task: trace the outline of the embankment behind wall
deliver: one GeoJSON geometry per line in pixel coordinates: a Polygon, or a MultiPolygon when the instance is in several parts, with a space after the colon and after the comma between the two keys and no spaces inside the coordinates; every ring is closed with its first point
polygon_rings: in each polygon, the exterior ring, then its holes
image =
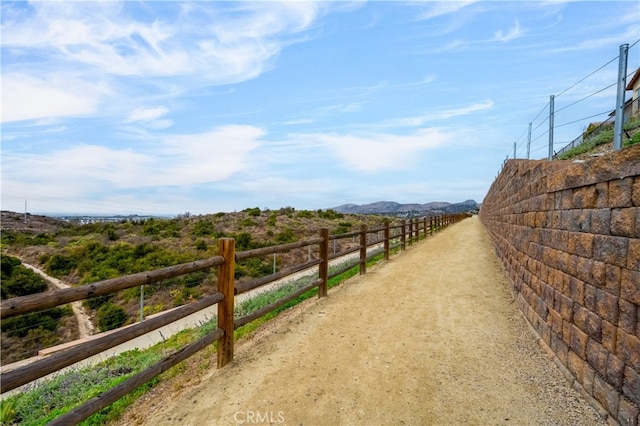
{"type": "Polygon", "coordinates": [[[572,374],[577,387],[595,400],[622,425],[640,425],[640,146],[635,146],[585,162],[509,160],[483,200],[480,218],[491,236],[496,250],[510,278],[517,302],[526,317],[563,366],[572,374]]]}

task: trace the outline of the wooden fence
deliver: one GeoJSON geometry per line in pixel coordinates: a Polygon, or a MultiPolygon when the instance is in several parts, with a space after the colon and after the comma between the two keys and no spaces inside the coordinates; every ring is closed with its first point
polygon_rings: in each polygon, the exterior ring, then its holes
{"type": "Polygon", "coordinates": [[[465,213],[412,219],[393,226],[388,223],[383,227],[371,229],[362,224],[359,231],[329,236],[329,229],[321,229],[318,236],[297,242],[239,252],[235,252],[235,240],[228,238],[219,239],[218,255],[210,258],[79,286],[4,300],[0,305],[0,318],[3,319],[48,309],[72,302],[106,295],[118,291],[217,267],[217,292],[154,317],[108,333],[86,342],[62,350],[29,364],[4,373],[0,375],[0,392],[4,393],[60,370],[92,356],[164,326],[215,304],[218,306],[217,328],[198,340],[173,353],[161,361],[56,419],[50,424],[61,425],[75,424],[94,414],[155,377],[213,343],[217,342],[217,365],[219,369],[234,359],[234,330],[275,310],[301,295],[317,287],[319,297],[327,296],[327,281],[359,265],[360,274],[366,274],[367,259],[382,253],[387,261],[392,249],[401,250],[430,235],[469,216],[465,213]],[[240,318],[234,318],[234,300],[235,296],[258,288],[318,265],[318,278],[276,301],[240,318]],[[318,244],[319,254],[317,258],[273,274],[242,283],[235,283],[234,276],[236,261],[283,252],[318,244]],[[358,246],[339,252],[330,254],[330,241],[356,237],[360,239],[358,246]],[[360,252],[354,261],[329,274],[329,260],[360,252]]]}

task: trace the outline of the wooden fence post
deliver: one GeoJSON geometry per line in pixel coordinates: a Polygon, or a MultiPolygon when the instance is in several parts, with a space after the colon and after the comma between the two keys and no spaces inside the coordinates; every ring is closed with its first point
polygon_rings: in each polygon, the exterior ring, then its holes
{"type": "Polygon", "coordinates": [[[428,235],[427,220],[427,218],[425,217],[423,218],[424,234],[424,238],[426,239],[428,235]]]}
{"type": "Polygon", "coordinates": [[[362,224],[360,228],[360,275],[366,274],[367,250],[367,224],[362,224]]]}
{"type": "Polygon", "coordinates": [[[405,250],[406,248],[406,220],[404,220],[402,221],[401,230],[401,250],[405,250]]]}
{"type": "Polygon", "coordinates": [[[413,219],[410,219],[409,222],[408,232],[409,238],[408,242],[409,246],[411,246],[413,242],[413,219]]]}
{"type": "Polygon", "coordinates": [[[416,242],[419,242],[419,237],[420,231],[419,233],[420,227],[420,222],[418,218],[416,218],[415,221],[415,236],[416,242]]]}
{"type": "Polygon", "coordinates": [[[328,275],[329,253],[329,228],[322,228],[320,231],[320,236],[324,239],[320,244],[319,251],[319,255],[322,262],[319,265],[319,277],[321,280],[318,290],[318,297],[326,297],[328,293],[328,275]]]}
{"type": "Polygon", "coordinates": [[[384,238],[384,259],[389,261],[389,257],[390,253],[389,254],[390,246],[390,224],[388,220],[385,221],[384,238]]]}
{"type": "Polygon", "coordinates": [[[231,238],[220,238],[218,244],[218,249],[219,255],[225,259],[225,262],[218,267],[218,291],[224,295],[224,299],[218,303],[218,326],[224,333],[222,337],[218,340],[217,355],[217,365],[219,369],[233,360],[234,352],[234,285],[235,263],[235,240],[231,238]]]}

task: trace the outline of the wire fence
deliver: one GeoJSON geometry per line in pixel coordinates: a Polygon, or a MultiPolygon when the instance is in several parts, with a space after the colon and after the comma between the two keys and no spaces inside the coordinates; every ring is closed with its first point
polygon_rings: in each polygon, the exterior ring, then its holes
{"type": "MultiPolygon", "coordinates": [[[[638,39],[627,47],[625,57],[622,58],[623,44],[619,54],[582,78],[555,95],[551,95],[549,100],[533,118],[513,144],[512,158],[546,158],[553,159],[583,144],[587,140],[613,128],[615,121],[618,98],[616,88],[622,83],[626,85],[639,68],[640,47],[638,39]],[[625,79],[619,78],[621,70],[625,79]]],[[[632,97],[623,102],[622,116],[625,123],[631,116],[632,108],[632,97]]]]}

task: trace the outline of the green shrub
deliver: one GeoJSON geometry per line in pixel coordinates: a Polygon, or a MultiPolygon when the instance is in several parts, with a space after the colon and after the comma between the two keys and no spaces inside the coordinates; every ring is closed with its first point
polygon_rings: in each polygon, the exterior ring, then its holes
{"type": "Polygon", "coordinates": [[[634,145],[640,143],[640,131],[637,131],[632,137],[632,138],[625,141],[624,146],[626,147],[634,145]]]}
{"type": "Polygon", "coordinates": [[[10,277],[2,280],[1,287],[1,297],[4,299],[11,297],[23,296],[42,292],[47,289],[47,283],[41,276],[30,270],[20,265],[14,269],[14,270],[10,277]]]}
{"type": "Polygon", "coordinates": [[[115,295],[113,294],[114,293],[106,295],[87,299],[83,302],[83,304],[91,309],[98,309],[104,305],[108,303],[113,299],[115,295]]]}
{"type": "Polygon", "coordinates": [[[326,210],[318,210],[318,216],[324,219],[332,220],[333,219],[339,219],[344,217],[344,214],[337,212],[332,209],[328,209],[326,210]]]}
{"type": "Polygon", "coordinates": [[[41,328],[50,331],[55,331],[58,327],[59,321],[62,317],[73,314],[70,307],[58,307],[44,311],[28,314],[16,316],[2,321],[2,331],[7,332],[9,337],[26,337],[32,329],[41,328]]]}
{"type": "Polygon", "coordinates": [[[258,226],[259,224],[255,221],[250,218],[243,218],[245,219],[241,219],[238,223],[240,227],[245,227],[258,226]]]}
{"type": "Polygon", "coordinates": [[[68,275],[78,266],[78,260],[70,256],[56,253],[50,257],[48,262],[45,267],[46,272],[50,275],[57,277],[68,275]]]}
{"type": "Polygon", "coordinates": [[[261,212],[260,208],[256,207],[254,208],[248,208],[244,210],[243,211],[247,213],[249,216],[256,217],[260,215],[261,213],[261,212]]]}
{"type": "Polygon", "coordinates": [[[315,216],[313,212],[311,211],[306,210],[302,210],[297,213],[297,217],[300,218],[312,218],[315,216]]]}
{"type": "Polygon", "coordinates": [[[266,226],[274,227],[276,226],[277,218],[277,212],[272,212],[269,217],[266,223],[268,225],[266,226]]]}
{"type": "Polygon", "coordinates": [[[0,260],[1,268],[0,278],[1,298],[4,299],[28,295],[42,292],[47,289],[47,283],[40,275],[22,265],[20,259],[7,255],[3,255],[0,260]]]}
{"type": "Polygon", "coordinates": [[[98,309],[97,318],[99,330],[102,332],[115,329],[121,327],[126,322],[127,318],[126,312],[123,308],[112,303],[106,303],[98,309]]]}
{"type": "Polygon", "coordinates": [[[275,238],[277,243],[282,244],[296,241],[296,236],[293,230],[289,228],[277,234],[275,238]]]}
{"type": "Polygon", "coordinates": [[[205,241],[201,239],[197,241],[195,246],[197,250],[202,251],[206,251],[207,249],[207,245],[205,241]]]}
{"type": "Polygon", "coordinates": [[[5,255],[0,256],[0,271],[2,280],[9,278],[13,272],[14,268],[21,265],[21,261],[17,258],[11,256],[5,255]]]}
{"type": "Polygon", "coordinates": [[[196,237],[211,236],[215,235],[215,228],[213,223],[207,220],[199,219],[195,224],[193,230],[191,234],[196,237]]]}

